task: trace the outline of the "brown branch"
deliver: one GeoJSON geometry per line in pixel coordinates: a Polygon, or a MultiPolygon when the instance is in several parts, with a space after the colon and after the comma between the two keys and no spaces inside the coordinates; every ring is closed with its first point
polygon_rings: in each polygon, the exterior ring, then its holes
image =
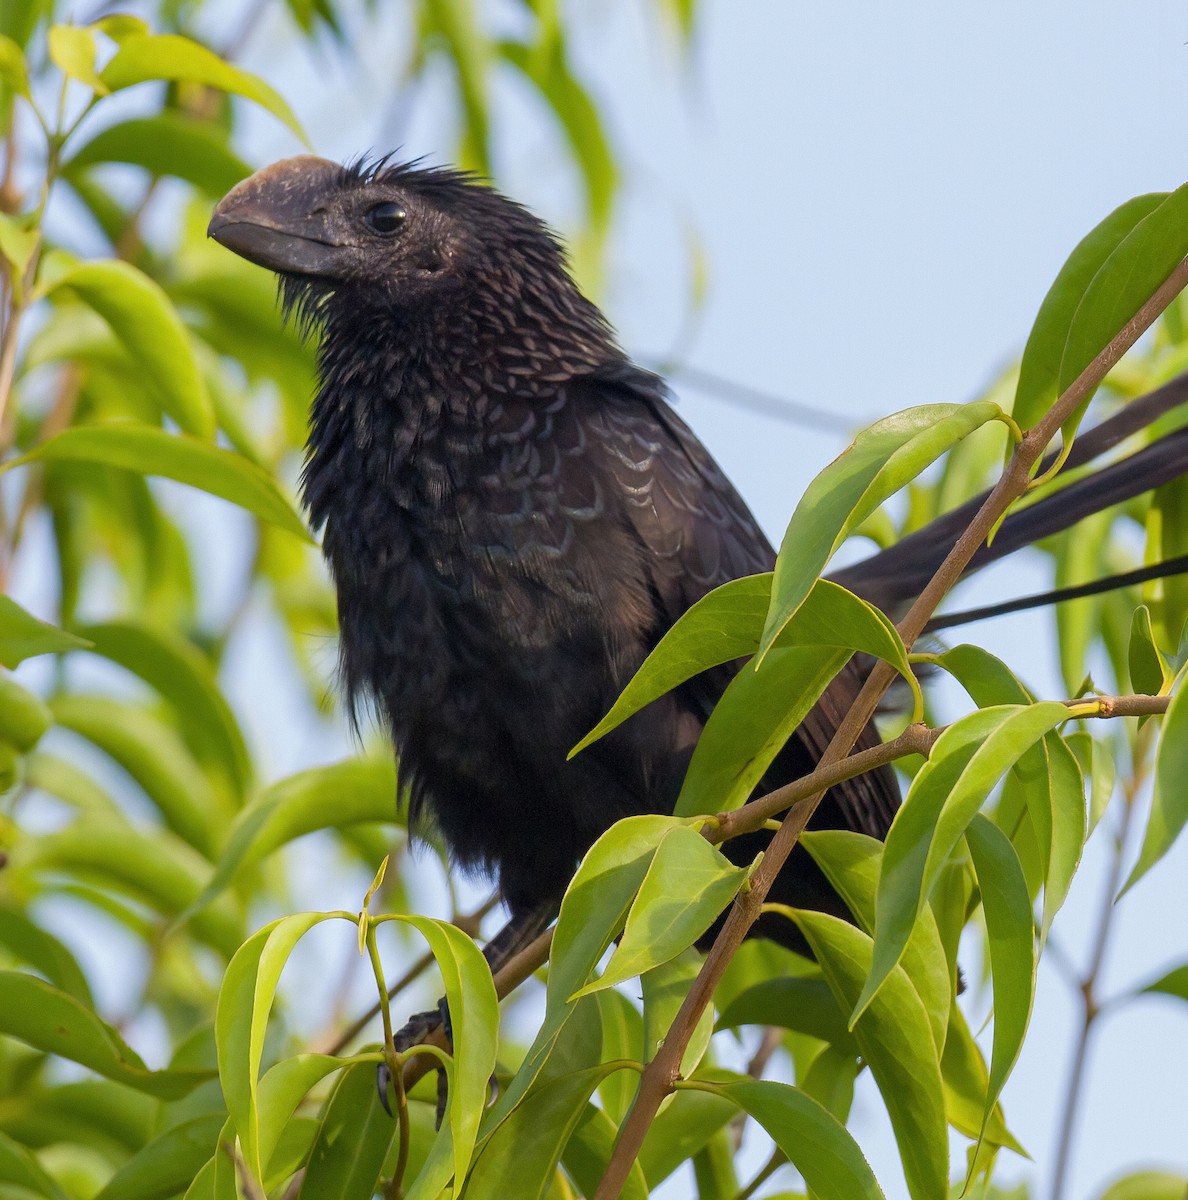
{"type": "MultiPolygon", "coordinates": [[[[644,1071],[637,1094],[594,1200],[615,1200],[622,1189],[648,1130],[679,1075],[682,1058],[699,1019],[731,959],[757,916],[778,870],[782,867],[824,793],[819,791],[788,814],[744,892],[739,895],[655,1058],[644,1071]]],[[[939,604],[1013,502],[1027,492],[1032,470],[1059,428],[1085,402],[1115,364],[1188,283],[1188,261],[1182,260],[1163,284],[1055,402],[1043,419],[1023,437],[994,489],[898,627],[905,644],[912,645],[939,604]]],[[[828,767],[844,759],[873,716],[880,698],[896,676],[893,667],[877,663],[821,758],[820,766],[828,767]]]]}
{"type": "Polygon", "coordinates": [[[847,756],[832,764],[822,762],[813,772],[758,798],[735,810],[718,814],[714,823],[706,825],[704,832],[711,841],[718,843],[759,829],[769,820],[800,802],[843,782],[900,758],[915,754],[926,757],[942,731],[922,724],[911,724],[895,739],[847,756]]]}

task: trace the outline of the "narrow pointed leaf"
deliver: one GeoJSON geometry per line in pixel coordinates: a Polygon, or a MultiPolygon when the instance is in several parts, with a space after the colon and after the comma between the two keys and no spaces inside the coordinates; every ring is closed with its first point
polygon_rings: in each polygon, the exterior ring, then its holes
{"type": "Polygon", "coordinates": [[[846,1128],[824,1107],[800,1089],[774,1081],[756,1080],[715,1085],[714,1091],[734,1101],[764,1128],[800,1173],[811,1190],[818,1196],[872,1200],[882,1200],[883,1194],[860,1148],[846,1128]]]}
{"type": "Polygon", "coordinates": [[[1134,612],[1131,627],[1128,656],[1131,687],[1135,693],[1157,695],[1163,687],[1164,675],[1160,654],[1155,645],[1151,622],[1150,611],[1146,605],[1141,605],[1134,612]]]}
{"type": "Polygon", "coordinates": [[[591,1096],[601,1081],[620,1067],[615,1064],[599,1064],[575,1073],[567,1074],[549,1080],[529,1094],[483,1145],[475,1160],[465,1191],[466,1200],[502,1200],[513,1195],[519,1200],[541,1200],[546,1195],[559,1161],[571,1135],[583,1116],[591,1096]]]}
{"type": "Polygon", "coordinates": [[[116,1031],[76,998],[31,975],[11,970],[0,970],[0,1032],[48,1053],[63,1057],[137,1090],[164,1099],[175,1099],[187,1094],[212,1075],[209,1071],[172,1069],[152,1071],[116,1031]]]}
{"type": "Polygon", "coordinates": [[[753,654],[758,645],[770,597],[771,573],[735,579],[717,588],[691,606],[665,634],[616,701],[609,713],[570,752],[570,758],[657,698],[705,670],[753,654]]]}
{"type": "Polygon", "coordinates": [[[11,670],[28,658],[48,653],[60,653],[75,649],[88,648],[90,644],[84,639],[36,618],[7,596],[0,596],[0,663],[11,670]]]}
{"type": "Polygon", "coordinates": [[[489,1081],[495,1069],[499,1018],[498,1001],[489,965],[478,947],[468,935],[449,923],[422,917],[404,916],[395,918],[415,928],[426,939],[441,974],[453,1030],[454,1064],[449,1087],[448,1113],[452,1148],[452,1175],[458,1181],[466,1178],[487,1099],[489,1081]]]}
{"type": "Polygon", "coordinates": [[[688,826],[678,826],[669,831],[660,842],[626,920],[623,935],[602,976],[576,992],[573,998],[608,988],[669,961],[689,947],[704,933],[736,894],[748,874],[746,869],[735,866],[696,830],[688,826]]]}
{"type": "Polygon", "coordinates": [[[920,770],[887,836],[877,897],[874,966],[851,1019],[856,1019],[899,961],[914,924],[943,865],[973,817],[1004,773],[1047,732],[1068,719],[1068,708],[1054,701],[1025,706],[1007,705],[978,710],[951,725],[938,740],[929,759],[920,770]]]}
{"type": "Polygon", "coordinates": [[[349,919],[346,914],[309,912],[278,919],[263,927],[240,947],[229,964],[220,988],[215,1023],[219,1075],[226,1104],[240,1141],[244,1161],[253,1178],[262,1183],[264,1164],[260,1151],[259,1075],[267,1025],[281,973],[295,945],[305,933],[321,922],[338,917],[349,919]]]}
{"type": "Polygon", "coordinates": [[[77,426],[63,431],[23,456],[4,465],[5,470],[37,459],[92,462],[179,481],[233,503],[306,541],[311,540],[303,522],[266,472],[243,456],[189,437],[172,435],[155,427],[129,422],[114,422],[102,425],[77,426]]]}
{"type": "Polygon", "coordinates": [[[136,363],[160,405],[186,432],[208,441],[214,434],[213,411],[186,331],[170,300],[158,284],[127,262],[114,260],[85,262],[73,266],[55,279],[51,291],[69,288],[105,320],[136,363]]]}
{"type": "Polygon", "coordinates": [[[168,700],[182,719],[181,732],[193,751],[205,761],[216,761],[240,795],[251,785],[251,758],[236,717],[221,690],[212,661],[191,643],[171,631],[142,620],[126,619],[79,627],[78,632],[93,644],[94,652],[136,674],[168,700]]]}
{"type": "Polygon", "coordinates": [[[984,1141],[991,1145],[1008,1148],[1024,1157],[1029,1156],[1007,1127],[1000,1103],[990,1108],[987,1118],[986,1101],[989,1084],[989,1072],[981,1052],[958,1005],[953,1005],[950,1011],[950,1024],[941,1065],[944,1080],[946,1114],[950,1125],[975,1143],[981,1132],[984,1141]]]}
{"type": "Polygon", "coordinates": [[[1188,791],[1183,784],[1188,775],[1188,688],[1180,687],[1172,696],[1168,709],[1162,720],[1155,760],[1155,780],[1151,811],[1138,859],[1122,891],[1122,895],[1137,883],[1169,850],[1188,820],[1188,791]]]}
{"type": "Polygon", "coordinates": [[[221,196],[250,173],[250,167],[228,147],[226,136],[209,125],[172,110],[165,110],[152,116],[134,118],[102,129],[89,142],[77,149],[62,169],[67,179],[84,168],[106,162],[126,163],[141,167],[155,176],[172,176],[188,181],[213,196],[221,196]]]}
{"type": "Polygon", "coordinates": [[[786,624],[792,618],[830,558],[845,538],[886,500],[965,436],[1001,414],[997,405],[983,401],[966,405],[938,404],[909,409],[882,420],[859,433],[849,448],[814,479],[796,508],[781,545],[772,586],[771,603],[762,638],[760,654],[765,656],[786,624]]]}
{"type": "Polygon", "coordinates": [[[623,819],[604,834],[584,857],[563,899],[553,939],[544,1021],[518,1072],[498,1100],[489,1119],[492,1129],[512,1111],[544,1068],[566,1024],[580,1002],[570,999],[585,984],[599,959],[621,929],[661,838],[677,823],[674,818],[648,815],[623,819]]]}
{"type": "Polygon", "coordinates": [[[185,37],[170,34],[156,35],[131,35],[123,40],[117,52],[100,73],[103,81],[112,92],[150,80],[192,81],[247,98],[270,112],[289,127],[302,141],[308,144],[301,126],[286,102],[275,90],[257,76],[224,61],[205,47],[185,37]]]}
{"type": "Polygon", "coordinates": [[[397,1125],[381,1106],[376,1087],[376,1064],[360,1063],[347,1069],[338,1082],[322,1115],[301,1186],[301,1200],[353,1200],[374,1195],[388,1149],[397,1133],[397,1125]]]}
{"type": "Polygon", "coordinates": [[[51,60],[66,76],[91,88],[99,95],[107,95],[109,88],[96,73],[95,68],[97,48],[93,31],[88,27],[69,25],[54,25],[47,32],[47,43],[51,60]]]}
{"type": "MultiPolygon", "coordinates": [[[[1115,247],[1089,282],[1071,320],[1060,364],[1057,392],[1063,392],[1123,327],[1188,254],[1188,183],[1166,196],[1158,205],[1140,219],[1115,247]]],[[[1075,414],[1063,424],[1062,433],[1066,443],[1072,438],[1088,403],[1088,397],[1075,414]]],[[[1130,203],[1137,206],[1149,198],[1144,197],[1130,203]]]]}
{"type": "Polygon", "coordinates": [[[1036,958],[1032,909],[1022,868],[1008,837],[983,815],[976,813],[965,834],[981,893],[994,991],[994,1028],[992,1053],[982,1126],[978,1136],[980,1142],[1003,1087],[1021,1051],[1031,1013],[1035,984],[1036,958]]]}
{"type": "Polygon", "coordinates": [[[166,1200],[185,1191],[207,1161],[225,1121],[223,1113],[213,1113],[194,1117],[167,1128],[145,1145],[110,1178],[94,1200],[166,1200]]]}
{"type": "Polygon", "coordinates": [[[744,669],[729,683],[699,738],[674,811],[681,817],[730,810],[744,805],[774,759],[830,683],[851,657],[850,650],[824,646],[798,646],[771,650],[759,671],[744,669]]]}
{"type": "Polygon", "coordinates": [[[330,766],[313,768],[272,784],[238,813],[220,853],[214,874],[185,915],[187,919],[214,900],[238,875],[284,845],[313,831],[331,827],[340,829],[356,823],[397,822],[396,774],[391,760],[384,758],[352,758],[330,766]]]}
{"type": "MultiPolygon", "coordinates": [[[[805,830],[801,840],[830,883],[854,916],[859,927],[870,936],[874,935],[877,891],[883,856],[883,844],[853,830],[805,830]]],[[[940,1055],[944,1047],[955,984],[935,917],[927,905],[918,915],[903,953],[901,963],[928,1013],[934,1043],[940,1055]]]]}
{"type": "MultiPolygon", "coordinates": [[[[931,1200],[947,1194],[949,1153],[942,1075],[926,1012],[905,971],[894,966],[883,987],[854,1023],[853,1033],[879,1087],[896,1136],[909,1192],[913,1200],[931,1200]]],[[[863,983],[872,967],[873,945],[868,936],[836,917],[800,910],[795,917],[841,1006],[854,1009],[863,983]]]]}
{"type": "Polygon", "coordinates": [[[1166,199],[1167,193],[1154,193],[1133,198],[1114,211],[1081,240],[1065,262],[1041,304],[1024,350],[1012,414],[1023,429],[1028,429],[1038,422],[1056,400],[1060,392],[1061,366],[1073,319],[1090,283],[1112,253],[1141,220],[1154,211],[1166,199]]]}

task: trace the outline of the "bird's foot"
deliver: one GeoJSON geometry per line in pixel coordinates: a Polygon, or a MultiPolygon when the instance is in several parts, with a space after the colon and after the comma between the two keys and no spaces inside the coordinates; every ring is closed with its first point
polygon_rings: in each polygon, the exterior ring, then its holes
{"type": "MultiPolygon", "coordinates": [[[[397,1052],[402,1055],[426,1041],[440,1030],[444,1033],[447,1050],[452,1050],[453,1041],[451,1020],[447,1002],[443,997],[435,1009],[413,1015],[400,1030],[393,1035],[393,1043],[397,1052]]],[[[388,1064],[384,1062],[377,1067],[377,1089],[381,1104],[389,1116],[393,1115],[389,1099],[389,1091],[393,1081],[388,1064]]],[[[441,1126],[448,1097],[447,1078],[444,1069],[439,1067],[436,1124],[437,1129],[441,1126]]]]}

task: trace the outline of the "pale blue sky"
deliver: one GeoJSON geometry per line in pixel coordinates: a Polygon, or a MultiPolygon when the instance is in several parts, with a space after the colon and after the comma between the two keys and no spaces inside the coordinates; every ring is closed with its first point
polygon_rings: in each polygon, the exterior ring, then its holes
{"type": "MultiPolygon", "coordinates": [[[[712,283],[689,358],[700,367],[844,414],[859,423],[912,404],[972,398],[1020,349],[1039,301],[1070,248],[1108,211],[1135,193],[1173,188],[1188,177],[1188,6],[1168,0],[1017,0],[977,5],[928,0],[896,5],[707,0],[691,64],[684,65],[659,34],[645,0],[570,4],[577,17],[579,67],[609,111],[611,128],[626,170],[606,305],[629,350],[663,355],[682,325],[688,291],[685,228],[692,221],[706,248],[712,283]]],[[[1105,1022],[1093,1054],[1068,1197],[1091,1197],[1124,1169],[1159,1163],[1188,1173],[1188,1010],[1169,1000],[1148,1000],[1105,1022]]],[[[293,61],[262,29],[245,61],[285,90],[322,155],[345,158],[401,140],[408,154],[448,158],[448,115],[433,84],[397,110],[384,100],[403,55],[402,19],[368,42],[364,75],[350,82],[334,56],[293,61]]],[[[842,448],[837,435],[796,429],[733,408],[686,388],[680,406],[776,539],[808,479],[842,448]]],[[[1005,1098],[1008,1120],[1037,1163],[1005,1162],[1002,1179],[1032,1177],[1046,1196],[1052,1161],[1051,1141],[1075,1016],[1066,988],[1050,968],[1043,970],[1031,1035],[1005,1098]]],[[[1188,959],[1188,855],[1182,846],[1123,906],[1106,977],[1107,995],[1188,959]]],[[[564,226],[571,222],[573,188],[559,168],[554,141],[513,84],[497,93],[510,118],[498,144],[502,186],[564,226]]],[[[1061,691],[1042,622],[1018,619],[973,632],[1051,696],[1061,691]]],[[[1099,899],[1103,845],[1099,835],[1054,934],[1080,962],[1099,899]]],[[[902,1188],[893,1141],[870,1092],[860,1094],[855,1129],[890,1197],[902,1188]]],[[[298,149],[268,118],[252,118],[244,148],[257,164],[298,149]]],[[[978,591],[1013,594],[1044,585],[1035,563],[999,568],[978,591]]]]}

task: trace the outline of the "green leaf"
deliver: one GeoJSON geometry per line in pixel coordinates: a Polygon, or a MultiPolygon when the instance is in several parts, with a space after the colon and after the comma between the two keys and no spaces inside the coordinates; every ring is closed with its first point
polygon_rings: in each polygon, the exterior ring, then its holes
{"type": "Polygon", "coordinates": [[[23,688],[9,675],[0,676],[0,737],[24,753],[33,748],[48,729],[53,719],[51,711],[37,696],[23,688]]]}
{"type": "Polygon", "coordinates": [[[6,1200],[25,1200],[29,1197],[45,1197],[49,1200],[67,1200],[67,1194],[44,1169],[30,1150],[4,1133],[0,1131],[0,1195],[6,1200]]]}
{"type": "Polygon", "coordinates": [[[1067,707],[1054,701],[1025,706],[1005,705],[977,710],[956,722],[941,734],[928,760],[916,776],[886,838],[876,906],[876,929],[873,968],[851,1019],[856,1019],[900,959],[914,924],[943,865],[973,817],[1003,774],[1043,735],[1070,717],[1067,707]]]}
{"type": "Polygon", "coordinates": [[[626,919],[623,935],[602,976],[574,993],[571,1000],[610,987],[669,961],[689,947],[706,931],[742,886],[748,870],[735,866],[696,830],[687,826],[676,826],[661,839],[626,919]]]}
{"type": "Polygon", "coordinates": [[[1007,1128],[1000,1104],[994,1104],[987,1113],[986,1102],[989,1085],[989,1073],[981,1052],[958,1005],[953,1005],[950,1011],[950,1023],[941,1064],[944,1081],[946,1113],[949,1123],[963,1135],[976,1142],[981,1134],[985,1142],[992,1146],[1006,1147],[1027,1158],[1026,1152],[1007,1128]]]}
{"type": "Polygon", "coordinates": [[[212,1075],[210,1071],[177,1069],[151,1071],[114,1029],[73,996],[33,976],[18,971],[0,970],[0,1031],[38,1049],[76,1062],[103,1076],[159,1098],[175,1099],[185,1095],[212,1075]]]}
{"type": "Polygon", "coordinates": [[[1159,694],[1164,684],[1164,672],[1161,658],[1155,643],[1152,629],[1150,611],[1146,605],[1141,605],[1134,611],[1131,628],[1129,646],[1129,671],[1132,690],[1137,693],[1153,695],[1159,694]]]}
{"type": "Polygon", "coordinates": [[[1188,688],[1180,687],[1172,696],[1167,712],[1163,717],[1155,757],[1154,786],[1151,811],[1138,859],[1119,895],[1125,894],[1157,862],[1167,853],[1188,820],[1188,791],[1183,784],[1188,775],[1188,688]]]}
{"type": "Polygon", "coordinates": [[[743,991],[724,1007],[718,1019],[718,1027],[723,1029],[746,1025],[772,1026],[794,1030],[840,1047],[850,1046],[853,1040],[842,1012],[824,979],[812,977],[782,977],[764,979],[743,991]]]}
{"type": "Polygon", "coordinates": [[[437,36],[452,62],[465,116],[465,137],[461,152],[463,164],[486,174],[490,174],[488,122],[488,77],[490,53],[488,40],[482,33],[483,23],[476,10],[474,0],[428,0],[422,9],[421,18],[437,36]]]}
{"type": "MultiPolygon", "coordinates": [[[[271,1163],[297,1108],[313,1087],[331,1073],[352,1065],[352,1061],[324,1054],[306,1053],[282,1060],[270,1068],[260,1080],[257,1099],[259,1112],[258,1143],[261,1159],[266,1165],[271,1163]]],[[[376,1062],[372,1059],[363,1064],[370,1069],[371,1094],[376,1095],[375,1074],[376,1062]]]]}
{"type": "MultiPolygon", "coordinates": [[[[704,962],[703,956],[691,947],[686,952],[640,975],[640,982],[643,1004],[642,1057],[638,1052],[629,1056],[645,1063],[653,1059],[671,1030],[678,1013],[699,974],[704,962]]],[[[714,1030],[713,1005],[707,1005],[702,1011],[681,1060],[679,1073],[686,1078],[696,1070],[707,1050],[714,1030]]],[[[604,1043],[603,1057],[608,1060],[612,1057],[604,1043]]],[[[628,1077],[628,1081],[633,1088],[637,1081],[628,1077]]]]}
{"type": "Polygon", "coordinates": [[[1012,414],[1021,427],[1026,430],[1036,424],[1054,403],[1061,391],[1062,365],[1072,323],[1087,289],[1106,261],[1141,220],[1154,211],[1166,198],[1166,192],[1132,198],[1114,211],[1078,243],[1061,269],[1041,304],[1024,350],[1012,414]]]}
{"type": "Polygon", "coordinates": [[[770,598],[771,573],[735,579],[713,590],[685,611],[648,656],[603,720],[568,753],[570,758],[654,700],[707,669],[753,654],[757,648],[770,598]]]}
{"type": "Polygon", "coordinates": [[[488,1096],[489,1081],[496,1066],[499,1015],[497,997],[488,963],[472,939],[450,923],[423,917],[399,916],[390,918],[412,926],[425,938],[439,968],[449,1009],[454,1043],[453,1068],[449,1082],[448,1112],[452,1157],[447,1157],[448,1144],[444,1139],[438,1139],[418,1180],[418,1188],[409,1193],[409,1200],[420,1200],[422,1186],[426,1197],[436,1196],[437,1190],[452,1177],[456,1180],[465,1180],[488,1096]]]}
{"type": "Polygon", "coordinates": [[[464,1193],[467,1200],[503,1200],[514,1195],[517,1200],[540,1200],[545,1196],[567,1142],[585,1113],[591,1095],[606,1076],[621,1068],[618,1063],[598,1065],[550,1079],[531,1091],[483,1143],[477,1155],[464,1193]]]}
{"type": "Polygon", "coordinates": [[[16,217],[7,213],[0,213],[0,252],[12,265],[18,277],[23,275],[41,240],[41,232],[39,226],[27,224],[28,218],[16,217]]]}
{"type": "Polygon", "coordinates": [[[96,73],[95,67],[97,48],[93,31],[89,28],[70,25],[57,25],[50,28],[47,36],[50,58],[66,76],[84,84],[100,96],[108,94],[109,88],[96,73]]]}
{"type": "Polygon", "coordinates": [[[0,34],[0,82],[10,91],[28,98],[30,91],[24,55],[20,46],[10,37],[0,34]]]}
{"type": "Polygon", "coordinates": [[[766,655],[807,596],[817,577],[845,538],[882,503],[968,434],[1002,414],[996,403],[981,401],[964,405],[944,404],[921,406],[887,417],[859,433],[849,448],[814,479],[797,506],[784,537],[776,563],[770,608],[762,638],[760,656],[766,655]]]}
{"type": "Polygon", "coordinates": [[[1,471],[35,460],[92,462],[171,479],[202,490],[237,505],[308,542],[310,538],[306,527],[268,474],[241,455],[183,435],[172,435],[155,427],[122,421],[99,425],[79,426],[64,430],[26,454],[5,464],[1,471]]]}
{"type": "Polygon", "coordinates": [[[92,643],[94,652],[136,674],[170,702],[180,719],[180,733],[201,761],[217,764],[238,795],[245,793],[251,782],[251,758],[237,720],[220,689],[216,672],[209,658],[192,643],[172,631],[134,618],[83,626],[76,631],[92,643]]]}
{"type": "MultiPolygon", "coordinates": [[[[1051,732],[1043,738],[1049,772],[1050,836],[1045,832],[1047,843],[1047,861],[1044,882],[1044,899],[1040,931],[1041,946],[1045,941],[1053,919],[1067,897],[1072,880],[1080,861],[1087,833],[1084,779],[1077,758],[1058,732],[1051,732]]],[[[1029,807],[1034,826],[1038,831],[1037,807],[1029,807]]]]}
{"type": "MultiPolygon", "coordinates": [[[[1188,185],[1182,185],[1138,220],[1115,247],[1089,281],[1070,323],[1060,363],[1056,394],[1063,392],[1166,280],[1188,252],[1188,185]]],[[[1088,396],[1075,414],[1062,425],[1062,435],[1066,444],[1072,439],[1089,401],[1088,396]]],[[[1131,203],[1137,213],[1152,197],[1142,197],[1131,203]]]]}
{"type": "Polygon", "coordinates": [[[1115,777],[1115,762],[1108,743],[1095,740],[1087,731],[1075,731],[1064,736],[1064,740],[1076,756],[1080,765],[1083,779],[1089,781],[1089,810],[1087,834],[1091,833],[1105,812],[1114,789],[1115,777]]]}
{"type": "Polygon", "coordinates": [[[994,993],[994,1024],[992,1056],[982,1126],[977,1139],[981,1142],[1000,1093],[1021,1051],[1031,1013],[1035,986],[1036,959],[1032,910],[1022,867],[1007,836],[982,814],[975,814],[965,833],[982,900],[994,993]]]}
{"type": "MultiPolygon", "coordinates": [[[[876,897],[883,856],[883,845],[875,839],[852,830],[805,830],[800,840],[853,915],[859,927],[873,937],[875,927],[876,897]]],[[[933,1040],[939,1055],[944,1049],[955,982],[935,918],[930,908],[925,907],[918,915],[900,962],[928,1013],[933,1040]]]]}
{"type": "Polygon", "coordinates": [[[798,646],[774,649],[763,661],[761,670],[743,669],[732,679],[714,709],[698,741],[676,805],[676,814],[684,817],[730,810],[746,803],[773,760],[850,657],[851,651],[825,646],[798,646]]]}
{"type": "MultiPolygon", "coordinates": [[[[647,704],[702,671],[754,653],[758,646],[769,596],[770,574],[734,580],[710,593],[686,612],[653,650],[605,718],[570,752],[570,757],[617,726],[647,704]]],[[[799,647],[807,652],[793,660],[806,670],[819,660],[833,663],[841,655],[823,653],[821,648],[856,650],[887,660],[901,672],[919,699],[918,685],[908,663],[907,652],[893,625],[881,612],[835,583],[818,579],[797,614],[777,639],[776,649],[799,647]]],[[[734,713],[734,693],[720,701],[718,722],[731,728],[709,732],[710,746],[691,769],[690,795],[702,790],[697,777],[707,762],[719,756],[713,746],[719,741],[737,748],[727,756],[732,765],[749,753],[760,753],[760,760],[744,777],[762,773],[770,761],[771,745],[763,735],[770,720],[753,693],[773,687],[767,682],[733,683],[741,713],[734,713]],[[736,727],[741,722],[754,730],[743,742],[736,727]]],[[[678,812],[717,811],[734,805],[720,796],[709,809],[679,806],[678,812]]],[[[703,786],[711,790],[721,782],[717,774],[703,786]]],[[[777,721],[780,732],[789,726],[787,716],[777,721]]],[[[759,673],[774,669],[766,661],[759,673]]],[[[772,709],[783,713],[783,702],[772,709]]]]}
{"type": "Polygon", "coordinates": [[[868,936],[836,917],[800,910],[794,915],[840,1005],[861,1010],[852,1030],[883,1096],[898,1143],[909,1193],[916,1200],[933,1200],[948,1193],[948,1146],[942,1077],[927,1014],[906,973],[899,966],[893,967],[879,993],[865,1006],[857,1004],[864,981],[872,972],[874,946],[868,936]]]}
{"type": "Polygon", "coordinates": [[[761,1124],[800,1173],[811,1190],[818,1195],[873,1200],[882,1200],[883,1194],[861,1150],[845,1127],[825,1108],[800,1089],[774,1081],[757,1080],[747,1082],[713,1085],[714,1092],[730,1099],[761,1124]]]}
{"type": "Polygon", "coordinates": [[[840,1121],[845,1122],[852,1106],[855,1081],[860,1065],[856,1052],[851,1052],[849,1048],[830,1044],[825,1046],[812,1060],[801,1081],[801,1087],[809,1095],[820,1103],[840,1121]]]}
{"type": "Polygon", "coordinates": [[[86,977],[69,948],[50,932],[42,928],[23,911],[10,901],[0,899],[0,946],[4,946],[12,955],[45,976],[48,981],[89,1008],[93,1008],[93,1001],[86,977]]]}
{"type": "Polygon", "coordinates": [[[185,915],[186,920],[217,897],[241,873],[283,845],[322,828],[344,829],[354,823],[397,822],[396,774],[390,757],[378,758],[352,758],[329,766],[314,768],[282,780],[267,788],[237,815],[222,848],[214,874],[185,915]]]}
{"type": "Polygon", "coordinates": [[[282,97],[258,76],[223,61],[202,45],[179,35],[134,35],[125,38],[116,53],[101,72],[101,79],[112,92],[150,80],[191,81],[247,98],[271,113],[289,127],[304,144],[308,145],[308,140],[292,111],[282,97]]]}
{"type": "Polygon", "coordinates": [[[253,1178],[261,1183],[265,1165],[260,1146],[259,1075],[268,1020],[282,970],[298,940],[315,925],[336,918],[351,920],[349,914],[308,912],[285,917],[269,923],[243,943],[230,962],[220,988],[215,1023],[219,1076],[226,1105],[240,1142],[244,1161],[253,1178]]]}
{"type": "MultiPolygon", "coordinates": [[[[104,813],[96,813],[53,832],[23,839],[12,856],[13,867],[40,873],[65,872],[81,880],[127,895],[169,917],[175,917],[195,898],[210,866],[194,849],[166,829],[141,829],[104,813]]],[[[242,941],[242,920],[230,903],[216,903],[194,919],[193,936],[229,958],[242,941]]]]}
{"type": "Polygon", "coordinates": [[[64,693],[53,700],[51,707],[56,722],[86,738],[120,764],[132,777],[162,815],[167,826],[207,858],[213,860],[215,835],[212,820],[219,807],[207,780],[174,730],[141,706],[106,697],[64,693]]]}
{"type": "Polygon", "coordinates": [[[250,173],[250,167],[229,148],[226,136],[206,123],[172,110],[165,110],[152,116],[135,118],[104,128],[75,152],[61,169],[68,180],[82,169],[99,163],[118,162],[140,166],[155,177],[170,176],[185,180],[212,196],[222,196],[250,173]]]}
{"type": "Polygon", "coordinates": [[[310,1155],[300,1193],[303,1200],[353,1200],[374,1195],[388,1149],[397,1131],[397,1125],[381,1106],[376,1087],[376,1063],[367,1061],[348,1068],[341,1077],[323,1113],[310,1155]]]}
{"type": "Polygon", "coordinates": [[[10,670],[26,659],[48,653],[60,653],[75,649],[88,648],[90,644],[85,640],[34,617],[9,597],[0,595],[0,662],[10,670]]]}
{"type": "Polygon", "coordinates": [[[149,26],[143,19],[127,13],[111,13],[92,22],[92,27],[116,42],[121,43],[130,37],[145,35],[150,32],[149,26]]]}
{"type": "Polygon", "coordinates": [[[107,322],[115,335],[127,349],[164,411],[174,418],[185,432],[210,440],[215,430],[213,412],[187,333],[169,298],[157,283],[125,261],[89,261],[73,265],[53,280],[47,295],[64,288],[71,290],[107,322]]]}
{"type": "Polygon", "coordinates": [[[183,1192],[192,1182],[206,1162],[226,1119],[220,1112],[190,1118],[165,1130],[150,1141],[113,1174],[94,1200],[166,1200],[183,1192]]]}
{"type": "Polygon", "coordinates": [[[599,109],[581,83],[570,71],[561,38],[555,37],[534,49],[516,42],[504,42],[499,45],[500,55],[524,74],[535,86],[564,131],[584,182],[589,223],[600,237],[605,234],[612,214],[612,203],[617,184],[615,158],[608,141],[599,109]]]}
{"type": "Polygon", "coordinates": [[[581,1002],[570,999],[583,986],[602,955],[621,928],[663,834],[678,823],[673,817],[642,815],[621,820],[601,836],[582,861],[563,898],[553,940],[547,985],[545,1017],[534,1041],[515,1076],[498,1100],[489,1119],[493,1128],[520,1102],[544,1067],[572,1013],[581,1002]]]}
{"type": "Polygon", "coordinates": [[[1155,981],[1141,989],[1142,993],[1164,994],[1176,997],[1188,1001],[1188,964],[1184,964],[1170,971],[1155,981]]]}
{"type": "MultiPolygon", "coordinates": [[[[737,1116],[736,1107],[719,1095],[699,1089],[681,1089],[668,1099],[649,1129],[640,1150],[638,1161],[650,1189],[656,1188],[700,1151],[737,1116]]],[[[700,1076],[707,1081],[722,1082],[726,1073],[711,1069],[700,1076]]]]}
{"type": "Polygon", "coordinates": [[[1111,1184],[1100,1196],[1100,1200],[1182,1200],[1188,1190],[1188,1178],[1159,1171],[1142,1171],[1127,1176],[1111,1184]]]}
{"type": "MultiPolygon", "coordinates": [[[[603,1060],[626,1059],[645,1062],[643,1023],[641,1013],[620,991],[611,990],[598,993],[597,1002],[599,1016],[601,1056],[603,1060]]],[[[633,1101],[638,1079],[627,1073],[620,1073],[609,1077],[600,1085],[599,1094],[602,1111],[606,1112],[617,1127],[625,1117],[633,1101]]]]}

